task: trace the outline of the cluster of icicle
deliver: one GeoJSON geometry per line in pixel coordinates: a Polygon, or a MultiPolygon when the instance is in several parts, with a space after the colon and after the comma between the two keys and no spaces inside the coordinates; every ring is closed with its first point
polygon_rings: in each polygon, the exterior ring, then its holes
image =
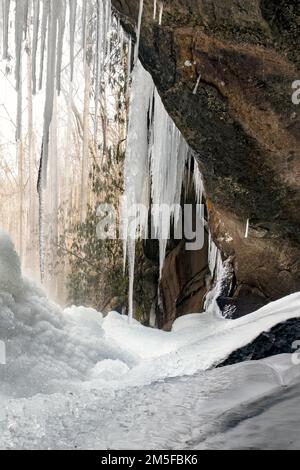
{"type": "MultiPolygon", "coordinates": [[[[129,316],[133,311],[133,293],[135,258],[135,242],[137,238],[146,239],[151,229],[151,236],[159,241],[159,257],[161,274],[166,254],[167,243],[170,236],[171,224],[175,227],[180,223],[180,214],[179,210],[185,172],[190,165],[192,154],[191,150],[180,132],[166,111],[150,75],[138,60],[132,74],[132,78],[127,145],[124,174],[125,180],[125,187],[123,215],[124,259],[128,259],[129,271],[129,316]],[[163,207],[167,208],[165,214],[163,207]]],[[[194,183],[199,217],[204,217],[201,211],[203,194],[203,181],[198,165],[194,167],[194,183]]],[[[209,251],[209,267],[213,278],[218,259],[218,251],[210,236],[209,251]]]]}
{"type": "Polygon", "coordinates": [[[41,277],[44,273],[44,249],[43,208],[45,203],[43,199],[47,180],[47,172],[49,153],[49,137],[55,97],[61,90],[61,75],[64,68],[69,70],[71,84],[73,79],[74,61],[80,50],[84,59],[93,70],[95,93],[95,126],[97,126],[97,108],[99,100],[101,73],[106,59],[110,56],[112,13],[110,0],[1,0],[0,5],[0,22],[2,29],[2,56],[5,61],[15,56],[15,68],[16,90],[18,94],[16,141],[20,140],[22,133],[22,58],[24,50],[24,44],[29,41],[32,54],[32,91],[33,95],[42,88],[45,92],[45,103],[44,112],[43,135],[38,183],[38,189],[40,201],[40,261],[41,277]],[[67,67],[63,67],[63,59],[66,50],[69,51],[69,63],[67,67]],[[11,42],[10,35],[14,35],[14,51],[10,51],[11,42]],[[76,38],[79,45],[79,51],[75,51],[76,38]],[[78,30],[82,36],[78,41],[78,30]]]}

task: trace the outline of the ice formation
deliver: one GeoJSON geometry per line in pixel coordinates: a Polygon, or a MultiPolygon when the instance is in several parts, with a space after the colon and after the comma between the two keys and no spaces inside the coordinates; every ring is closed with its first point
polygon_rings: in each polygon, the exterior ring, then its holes
{"type": "MultiPolygon", "coordinates": [[[[20,141],[22,130],[22,69],[22,59],[24,47],[24,41],[31,41],[28,45],[32,52],[32,93],[36,95],[37,89],[44,89],[45,93],[43,132],[38,183],[38,188],[40,204],[40,256],[41,274],[43,278],[44,255],[43,236],[43,192],[46,188],[49,153],[49,135],[53,112],[53,105],[56,91],[59,95],[61,88],[61,76],[63,68],[67,68],[72,82],[74,70],[74,61],[77,53],[75,49],[78,19],[81,15],[82,45],[84,59],[94,66],[96,113],[99,100],[101,73],[103,65],[110,56],[112,19],[111,0],[83,0],[79,2],[75,0],[35,0],[28,2],[28,0],[19,0],[15,2],[8,0],[3,0],[1,4],[2,54],[4,59],[8,59],[11,55],[9,50],[13,42],[9,36],[14,36],[15,75],[16,87],[18,94],[16,136],[16,140],[20,141]],[[63,67],[63,55],[69,50],[69,67],[63,67]],[[14,9],[15,21],[10,22],[14,9]],[[93,31],[97,32],[96,42],[94,39],[93,31]],[[66,35],[66,23],[70,26],[66,35]],[[94,16],[94,6],[97,12],[94,16]]],[[[95,122],[95,132],[97,132],[97,116],[95,122]]]]}
{"type": "Polygon", "coordinates": [[[136,38],[135,54],[135,58],[134,63],[136,64],[138,59],[139,49],[140,37],[142,21],[143,11],[143,6],[144,0],[140,0],[139,7],[139,13],[137,25],[136,38]]]}
{"type": "Polygon", "coordinates": [[[160,271],[161,273],[166,253],[167,242],[169,238],[171,222],[176,226],[179,221],[181,193],[186,163],[191,155],[190,149],[179,131],[167,113],[150,75],[138,60],[133,72],[129,122],[129,126],[125,164],[125,200],[128,207],[134,212],[129,214],[132,219],[129,224],[128,216],[123,214],[124,226],[123,235],[125,248],[124,253],[128,255],[130,280],[129,311],[131,316],[133,312],[133,285],[135,250],[134,239],[147,237],[148,231],[148,212],[151,207],[151,229],[153,236],[159,240],[160,262],[160,271]]]}
{"type": "Polygon", "coordinates": [[[193,176],[195,192],[196,196],[197,212],[199,218],[203,220],[204,218],[203,208],[202,201],[203,203],[204,189],[203,178],[198,166],[197,161],[194,156],[194,169],[193,176]]]}
{"type": "Polygon", "coordinates": [[[193,91],[193,94],[196,95],[200,84],[201,78],[201,74],[199,74],[196,84],[193,91]]]}
{"type": "Polygon", "coordinates": [[[135,258],[135,242],[138,236],[146,237],[148,222],[148,211],[143,209],[149,207],[149,160],[148,137],[148,116],[149,108],[153,95],[154,86],[151,76],[143,68],[138,60],[132,75],[132,82],[129,117],[129,125],[124,172],[125,192],[124,196],[123,217],[124,259],[128,256],[129,270],[129,316],[133,315],[133,285],[135,258]]]}
{"type": "Polygon", "coordinates": [[[160,27],[162,25],[163,11],[164,7],[163,2],[160,2],[159,17],[159,23],[160,27]]]}
{"type": "MultiPolygon", "coordinates": [[[[196,196],[197,215],[204,222],[204,215],[202,203],[204,192],[203,179],[196,160],[180,132],[166,111],[150,75],[138,60],[133,70],[132,79],[129,122],[124,174],[125,178],[125,189],[122,214],[123,224],[124,254],[124,261],[128,258],[129,272],[129,316],[133,317],[133,298],[135,255],[135,240],[146,238],[151,232],[151,237],[159,240],[159,262],[161,275],[165,259],[168,239],[170,238],[171,223],[175,229],[181,225],[181,200],[183,183],[186,170],[190,179],[190,167],[192,158],[194,158],[194,170],[193,179],[196,196]]],[[[222,266],[221,255],[209,232],[208,262],[211,275],[217,284],[222,266]]],[[[214,289],[214,295],[218,290],[214,289]]]]}
{"type": "Polygon", "coordinates": [[[211,275],[212,279],[213,278],[215,273],[215,269],[217,265],[218,251],[218,249],[212,238],[211,233],[209,233],[209,237],[208,254],[208,263],[211,275]]]}
{"type": "MultiPolygon", "coordinates": [[[[176,320],[170,333],[145,327],[134,320],[129,324],[125,317],[113,312],[105,318],[93,309],[74,307],[63,310],[48,300],[40,289],[22,277],[19,260],[8,236],[0,231],[0,339],[5,342],[7,351],[6,364],[0,366],[0,448],[95,448],[146,448],[181,448],[211,445],[212,430],[221,440],[222,424],[234,417],[242,417],[237,421],[243,425],[244,446],[249,445],[257,434],[244,429],[251,417],[256,419],[256,425],[266,426],[265,419],[256,410],[271,410],[263,405],[265,399],[276,401],[285,391],[289,392],[284,402],[285,413],[278,412],[272,417],[293,427],[288,417],[291,413],[298,426],[299,420],[295,414],[295,397],[299,397],[299,366],[295,366],[290,355],[278,356],[261,361],[248,362],[225,368],[208,370],[221,362],[236,349],[246,345],[263,332],[288,319],[299,317],[300,294],[296,293],[272,303],[251,314],[236,320],[226,320],[213,311],[183,316],[176,320]],[[135,393],[129,391],[134,387],[135,393]]],[[[231,431],[238,433],[238,426],[231,431]]],[[[243,441],[239,433],[240,445],[243,441]]]]}
{"type": "Polygon", "coordinates": [[[153,19],[156,20],[157,10],[157,0],[154,0],[153,9],[153,19]]]}
{"type": "Polygon", "coordinates": [[[245,233],[245,238],[248,238],[249,232],[249,219],[247,219],[245,233]]]}

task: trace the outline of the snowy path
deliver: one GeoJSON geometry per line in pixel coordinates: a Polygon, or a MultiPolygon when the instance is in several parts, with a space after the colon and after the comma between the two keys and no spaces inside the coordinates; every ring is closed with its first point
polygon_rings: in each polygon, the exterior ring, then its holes
{"type": "MultiPolygon", "coordinates": [[[[182,377],[144,386],[114,391],[108,390],[49,396],[40,395],[27,399],[11,400],[5,402],[1,412],[0,429],[1,448],[74,449],[172,449],[219,448],[263,448],[300,447],[299,427],[300,406],[300,371],[298,367],[294,368],[291,381],[295,385],[285,386],[280,385],[277,375],[266,363],[250,363],[199,373],[191,377],[182,377]],[[296,431],[292,439],[290,430],[296,431]]],[[[291,359],[286,355],[281,358],[288,365],[291,359]]]]}

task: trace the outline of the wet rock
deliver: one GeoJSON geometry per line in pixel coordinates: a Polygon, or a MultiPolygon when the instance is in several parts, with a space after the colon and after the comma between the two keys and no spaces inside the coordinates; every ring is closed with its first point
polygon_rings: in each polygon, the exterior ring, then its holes
{"type": "Polygon", "coordinates": [[[300,346],[294,343],[300,340],[300,319],[298,318],[288,320],[277,325],[267,332],[265,332],[258,336],[254,341],[242,348],[235,351],[224,361],[217,367],[221,367],[237,363],[248,360],[257,360],[262,359],[276,355],[286,353],[294,353],[300,346]]]}

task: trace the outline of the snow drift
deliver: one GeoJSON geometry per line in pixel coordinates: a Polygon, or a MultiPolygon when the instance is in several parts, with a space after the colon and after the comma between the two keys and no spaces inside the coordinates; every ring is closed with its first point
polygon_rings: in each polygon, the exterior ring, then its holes
{"type": "Polygon", "coordinates": [[[0,368],[0,392],[5,395],[17,397],[28,396],[38,393],[53,393],[57,391],[73,389],[79,386],[104,377],[119,375],[121,369],[124,382],[134,384],[144,382],[149,382],[165,376],[173,377],[208,369],[221,362],[234,350],[247,344],[262,332],[287,319],[300,316],[300,293],[294,294],[266,306],[254,313],[236,320],[227,320],[212,312],[184,316],[176,320],[170,333],[145,327],[136,321],[128,322],[127,318],[115,312],[110,313],[104,320],[101,313],[89,308],[73,307],[64,310],[47,299],[42,290],[21,276],[20,263],[11,241],[5,233],[0,232],[0,339],[6,343],[7,363],[0,368]]]}
{"type": "MultiPolygon", "coordinates": [[[[0,417],[0,447],[69,447],[73,426],[81,426],[79,416],[86,408],[86,403],[102,406],[103,414],[107,413],[116,397],[125,393],[129,398],[128,407],[134,407],[136,402],[135,393],[148,394],[155,383],[167,383],[171,377],[182,383],[183,377],[195,375],[188,380],[203,382],[204,371],[223,361],[232,351],[250,342],[262,332],[287,319],[300,316],[300,293],[294,294],[271,304],[250,315],[237,320],[227,320],[212,312],[185,316],[176,320],[170,333],[144,327],[135,321],[129,323],[127,318],[113,312],[105,318],[98,312],[90,308],[72,307],[64,310],[47,299],[43,291],[21,275],[20,263],[11,241],[5,233],[0,232],[0,338],[6,345],[6,365],[0,365],[0,395],[2,406],[0,417]],[[56,440],[57,415],[68,415],[69,432],[64,445],[56,440]],[[29,442],[23,431],[25,421],[27,434],[30,427],[33,440],[29,442]],[[48,426],[52,421],[53,433],[50,440],[48,426]]],[[[259,393],[282,385],[283,376],[294,380],[299,372],[288,373],[295,369],[288,354],[279,366],[262,361],[251,365],[242,364],[247,396],[251,393],[257,397],[259,393]],[[253,383],[249,389],[249,379],[260,376],[253,383]],[[271,374],[271,385],[268,378],[271,374]]],[[[107,440],[100,440],[99,435],[92,445],[105,447],[107,440]]],[[[151,413],[153,409],[149,401],[145,413],[151,413]]],[[[216,370],[213,374],[220,378],[224,373],[216,370]]],[[[196,395],[200,393],[198,383],[196,395]]],[[[103,420],[99,418],[99,427],[103,420]]]]}

